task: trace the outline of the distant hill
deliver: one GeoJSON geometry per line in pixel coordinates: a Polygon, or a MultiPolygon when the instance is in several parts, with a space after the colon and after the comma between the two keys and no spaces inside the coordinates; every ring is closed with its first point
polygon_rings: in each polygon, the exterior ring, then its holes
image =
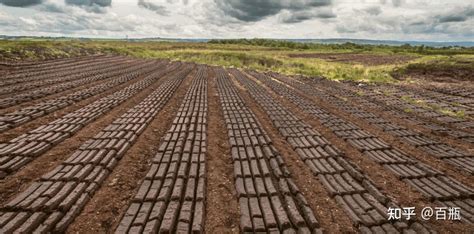
{"type": "Polygon", "coordinates": [[[336,44],[341,44],[349,42],[357,44],[378,45],[386,45],[399,46],[405,44],[409,44],[413,46],[417,46],[422,45],[434,47],[456,46],[469,47],[474,47],[474,41],[458,41],[460,42],[452,41],[445,41],[441,42],[429,41],[408,41],[386,40],[380,40],[358,39],[343,38],[341,39],[286,39],[286,40],[295,42],[308,43],[336,44]]]}
{"type": "MultiPolygon", "coordinates": [[[[459,46],[464,47],[474,47],[474,41],[409,41],[387,40],[376,40],[362,39],[340,38],[336,38],[332,39],[273,39],[276,40],[289,41],[293,42],[306,43],[337,44],[341,44],[349,42],[351,43],[369,45],[383,45],[400,46],[405,44],[409,44],[413,46],[417,46],[422,45],[433,47],[459,46]]],[[[213,39],[199,38],[194,38],[189,39],[185,38],[163,38],[159,37],[141,38],[131,38],[127,39],[121,38],[97,38],[75,37],[45,37],[23,36],[14,36],[0,35],[0,39],[14,40],[17,39],[42,39],[53,40],[57,39],[62,40],[68,39],[91,40],[117,40],[140,41],[163,41],[186,42],[207,42],[213,39]]]]}
{"type": "MultiPolygon", "coordinates": [[[[417,46],[422,45],[433,47],[459,46],[464,47],[474,47],[474,41],[459,41],[461,42],[453,41],[440,42],[432,41],[408,41],[386,40],[380,40],[358,39],[343,38],[339,39],[338,38],[334,39],[274,39],[276,40],[289,41],[293,42],[306,43],[336,44],[343,44],[348,42],[357,44],[372,45],[381,45],[400,46],[405,44],[409,44],[413,46],[417,46]]],[[[189,42],[207,42],[212,39],[204,39],[206,38],[198,39],[169,38],[143,38],[139,39],[132,39],[130,40],[144,41],[166,41],[189,42]]]]}

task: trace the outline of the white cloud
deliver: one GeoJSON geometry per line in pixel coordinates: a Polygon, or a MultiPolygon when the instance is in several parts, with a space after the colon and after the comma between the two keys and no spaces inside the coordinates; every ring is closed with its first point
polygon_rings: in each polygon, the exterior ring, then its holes
{"type": "Polygon", "coordinates": [[[152,11],[160,15],[168,15],[169,13],[169,12],[166,7],[154,2],[146,0],[138,0],[138,6],[139,6],[152,11]]]}
{"type": "Polygon", "coordinates": [[[343,37],[410,40],[417,39],[440,40],[474,40],[472,31],[474,8],[462,0],[442,0],[435,2],[423,0],[404,1],[386,0],[375,1],[359,0],[350,1],[340,0],[291,0],[259,1],[257,10],[247,11],[246,4],[258,4],[249,0],[175,0],[67,0],[45,0],[40,4],[18,7],[0,6],[0,34],[17,35],[87,36],[110,37],[164,37],[209,38],[273,37],[274,38],[324,38],[343,37]]]}
{"type": "Polygon", "coordinates": [[[373,14],[369,11],[364,12],[357,9],[353,10],[358,13],[358,17],[354,17],[349,21],[341,21],[337,23],[336,30],[341,34],[348,37],[357,36],[383,35],[385,36],[389,35],[397,39],[404,39],[403,36],[410,36],[406,39],[416,38],[423,39],[459,39],[474,40],[474,30],[472,26],[474,22],[474,9],[471,4],[462,8],[455,6],[431,9],[428,11],[421,11],[417,9],[404,9],[402,12],[397,9],[388,9],[382,14],[373,14]]]}

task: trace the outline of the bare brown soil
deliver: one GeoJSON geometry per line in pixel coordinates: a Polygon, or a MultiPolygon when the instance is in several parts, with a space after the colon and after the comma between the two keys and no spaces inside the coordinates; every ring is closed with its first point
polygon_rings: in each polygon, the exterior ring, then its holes
{"type": "MultiPolygon", "coordinates": [[[[431,130],[422,126],[418,125],[408,122],[389,114],[382,111],[378,109],[373,109],[366,107],[359,106],[360,108],[377,114],[381,116],[385,119],[391,121],[407,128],[426,135],[438,141],[469,152],[474,154],[474,144],[469,143],[461,141],[445,133],[441,135],[440,133],[431,130]]],[[[352,100],[350,101],[357,105],[357,101],[352,100]]]]}
{"type": "Polygon", "coordinates": [[[38,179],[45,173],[50,171],[61,163],[82,144],[88,139],[96,134],[103,128],[112,122],[118,116],[119,116],[138,103],[152,92],[155,87],[160,83],[158,82],[142,91],[137,95],[116,107],[106,114],[77,132],[73,137],[69,138],[47,151],[16,173],[0,181],[0,204],[5,204],[8,200],[28,187],[30,183],[38,179]]]}
{"type": "MultiPolygon", "coordinates": [[[[12,112],[21,108],[27,107],[30,106],[50,100],[56,98],[71,94],[80,90],[85,89],[104,83],[108,81],[109,80],[100,80],[76,87],[72,89],[67,90],[57,93],[49,95],[36,99],[24,102],[17,105],[5,108],[0,109],[0,113],[7,113],[12,112]]],[[[5,95],[5,97],[8,97],[12,95],[10,93],[9,95],[5,95]]]]}
{"type": "Polygon", "coordinates": [[[446,83],[456,85],[456,83],[462,82],[468,84],[472,87],[472,83],[474,80],[474,61],[468,60],[459,60],[453,59],[453,61],[449,63],[436,61],[425,64],[411,64],[401,71],[396,71],[392,74],[396,79],[404,80],[408,78],[418,80],[425,82],[446,83]]]}
{"type": "MultiPolygon", "coordinates": [[[[380,165],[371,160],[366,156],[361,153],[355,148],[334,134],[331,130],[324,126],[312,116],[304,112],[295,105],[286,99],[274,93],[270,88],[266,87],[275,99],[278,99],[288,108],[305,122],[312,126],[331,142],[334,146],[343,151],[348,158],[364,172],[370,172],[366,174],[370,179],[374,181],[376,186],[395,203],[403,207],[415,206],[419,210],[425,207],[437,207],[437,205],[427,199],[410,185],[400,180],[392,173],[380,165]]],[[[426,155],[418,150],[410,151],[413,148],[397,142],[395,146],[418,159],[424,159],[423,161],[431,162],[430,165],[438,169],[454,173],[456,178],[465,183],[472,184],[464,173],[455,172],[452,167],[443,163],[436,163],[426,159],[426,155]]],[[[349,116],[335,107],[328,104],[322,100],[309,97],[302,93],[300,94],[312,100],[317,104],[325,108],[337,116],[361,125],[365,130],[369,129],[377,133],[373,134],[386,140],[391,137],[381,131],[375,130],[370,125],[349,116]]],[[[457,222],[450,223],[449,227],[441,222],[430,220],[430,225],[442,233],[463,232],[470,229],[470,225],[457,222]]],[[[390,139],[389,143],[393,144],[393,139],[390,139]]]]}
{"type": "Polygon", "coordinates": [[[279,135],[278,131],[273,125],[269,118],[249,95],[244,87],[234,80],[234,82],[239,89],[242,96],[245,101],[258,118],[264,129],[270,137],[272,141],[285,160],[285,162],[296,184],[300,189],[305,197],[308,197],[309,204],[315,214],[323,229],[332,233],[355,233],[356,230],[342,208],[331,198],[320,181],[319,178],[314,176],[308,167],[300,158],[284,138],[279,135]]]}
{"type": "Polygon", "coordinates": [[[406,80],[408,77],[412,80],[418,80],[421,82],[437,83],[450,84],[458,85],[460,82],[472,85],[473,80],[474,82],[474,77],[472,77],[472,71],[461,70],[457,69],[447,69],[443,71],[434,71],[430,70],[422,71],[413,70],[407,71],[403,76],[397,76],[397,79],[402,80],[406,80]]]}
{"type": "MultiPolygon", "coordinates": [[[[0,142],[6,142],[22,134],[32,130],[42,125],[53,121],[58,118],[67,114],[75,111],[91,103],[118,91],[140,80],[141,79],[132,80],[108,90],[106,92],[99,94],[78,102],[59,110],[53,112],[32,121],[19,126],[8,130],[4,132],[0,133],[0,142]]],[[[77,91],[76,89],[73,91],[77,91]]],[[[36,102],[39,103],[40,101],[36,102]]]]}
{"type": "Polygon", "coordinates": [[[404,63],[413,59],[414,57],[403,55],[382,55],[370,54],[348,53],[304,53],[300,54],[290,54],[289,57],[298,58],[316,58],[326,60],[332,62],[355,63],[366,65],[372,65],[397,64],[404,63]]]}
{"type": "Polygon", "coordinates": [[[207,160],[208,164],[207,179],[208,189],[207,196],[206,219],[206,233],[239,233],[239,220],[240,216],[239,207],[236,197],[237,193],[235,190],[233,174],[233,166],[230,151],[230,146],[227,137],[227,132],[224,123],[224,119],[219,100],[216,84],[216,77],[212,76],[209,80],[208,99],[209,97],[209,109],[214,111],[209,111],[208,140],[208,156],[207,160]]]}
{"type": "MultiPolygon", "coordinates": [[[[448,164],[437,158],[405,142],[404,142],[361,119],[352,117],[347,113],[338,109],[337,107],[330,104],[321,99],[311,98],[319,105],[325,107],[329,111],[339,117],[352,122],[359,126],[363,129],[380,138],[396,148],[401,150],[411,157],[415,158],[428,165],[447,174],[460,181],[471,186],[474,185],[471,180],[471,176],[467,173],[450,164],[448,164]]],[[[384,116],[380,111],[376,110],[370,110],[377,115],[384,116]]],[[[357,102],[353,102],[354,105],[357,105],[357,102]]],[[[362,107],[358,107],[362,109],[367,109],[362,107]]]]}
{"type": "MultiPolygon", "coordinates": [[[[164,108],[160,111],[121,159],[101,185],[67,228],[67,233],[112,233],[117,228],[151,165],[151,160],[158,151],[159,145],[172,123],[188,89],[191,85],[191,81],[197,74],[195,70],[183,81],[164,108]]],[[[218,95],[216,74],[210,70],[208,81],[208,102],[207,168],[206,175],[204,225],[203,229],[205,233],[240,233],[241,213],[234,178],[234,168],[231,155],[227,128],[218,95]]],[[[354,233],[360,231],[351,220],[342,206],[330,195],[322,183],[273,124],[271,118],[253,99],[248,91],[233,77],[232,82],[237,88],[245,103],[255,114],[258,121],[283,159],[290,173],[292,179],[309,205],[320,225],[328,233],[354,233]]],[[[6,203],[19,195],[42,176],[63,162],[87,140],[91,138],[115,119],[145,98],[161,84],[163,80],[159,80],[97,119],[49,150],[41,154],[25,166],[0,181],[0,212],[9,211],[6,203]]],[[[435,203],[431,201],[407,183],[397,178],[394,174],[336,135],[328,127],[283,96],[278,95],[268,87],[263,87],[285,107],[303,121],[319,132],[334,146],[344,153],[346,159],[355,165],[371,180],[382,193],[401,206],[415,206],[419,209],[426,206],[437,207],[435,203]]],[[[301,95],[323,108],[336,117],[352,122],[362,129],[382,139],[395,148],[405,152],[410,157],[441,171],[469,187],[474,187],[472,176],[454,167],[407,144],[371,125],[362,119],[351,116],[321,97],[316,97],[297,91],[301,95]]],[[[0,134],[0,140],[7,141],[39,126],[51,122],[64,115],[80,108],[143,78],[143,76],[34,120],[19,127],[11,129],[0,134]]],[[[388,58],[362,54],[312,54],[302,55],[336,61],[374,65],[405,62],[412,57],[388,58]]],[[[408,124],[377,109],[364,108],[366,111],[379,114],[384,118],[429,135],[456,148],[472,151],[472,145],[463,145],[461,141],[432,134],[426,129],[408,124]]],[[[440,233],[472,233],[474,226],[463,223],[433,220],[425,223],[440,233]]],[[[74,91],[70,90],[62,93],[53,95],[7,109],[9,111],[74,91]]],[[[15,73],[19,70],[0,65],[0,71],[15,73]]],[[[73,89],[75,90],[99,84],[99,81],[73,89]]],[[[358,102],[348,99],[349,104],[358,106],[358,102]]],[[[438,82],[437,84],[450,85],[455,84],[438,82]]],[[[300,53],[291,56],[299,57],[300,53]]]]}
{"type": "MultiPolygon", "coordinates": [[[[177,110],[191,82],[190,76],[181,84],[181,85],[168,104],[159,113],[143,133],[139,136],[137,141],[128,151],[122,160],[120,160],[117,166],[104,182],[103,186],[99,189],[93,197],[85,207],[83,211],[69,227],[67,232],[76,233],[113,233],[127,207],[129,202],[136,192],[141,182],[148,170],[151,164],[151,160],[157,151],[161,137],[163,137],[170,126],[177,110]]],[[[150,94],[158,85],[162,82],[157,82],[151,89],[150,94]]]]}

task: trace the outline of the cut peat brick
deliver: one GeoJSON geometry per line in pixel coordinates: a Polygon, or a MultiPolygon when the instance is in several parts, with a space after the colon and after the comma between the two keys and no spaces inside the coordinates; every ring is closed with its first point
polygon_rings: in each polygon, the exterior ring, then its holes
{"type": "Polygon", "coordinates": [[[121,56],[100,55],[9,65],[1,71],[0,94],[0,233],[112,233],[354,233],[426,233],[441,232],[471,233],[474,221],[474,192],[472,178],[474,171],[474,97],[470,87],[393,84],[362,85],[352,82],[335,82],[316,77],[290,77],[272,72],[262,73],[165,60],[143,59],[121,56]],[[388,220],[388,208],[415,206],[419,212],[421,205],[461,208],[461,221],[388,220]],[[451,115],[430,107],[436,106],[454,113],[460,111],[466,113],[465,117],[451,115]],[[420,101],[428,105],[409,102],[406,98],[420,101]]]}

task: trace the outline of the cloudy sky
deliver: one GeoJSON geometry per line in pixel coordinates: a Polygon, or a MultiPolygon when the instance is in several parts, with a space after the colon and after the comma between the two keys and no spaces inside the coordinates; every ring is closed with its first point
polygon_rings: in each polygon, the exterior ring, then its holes
{"type": "Polygon", "coordinates": [[[107,37],[123,38],[127,36],[133,37],[219,38],[349,38],[450,41],[474,40],[474,4],[472,0],[261,0],[0,0],[0,34],[11,35],[107,37]]]}

